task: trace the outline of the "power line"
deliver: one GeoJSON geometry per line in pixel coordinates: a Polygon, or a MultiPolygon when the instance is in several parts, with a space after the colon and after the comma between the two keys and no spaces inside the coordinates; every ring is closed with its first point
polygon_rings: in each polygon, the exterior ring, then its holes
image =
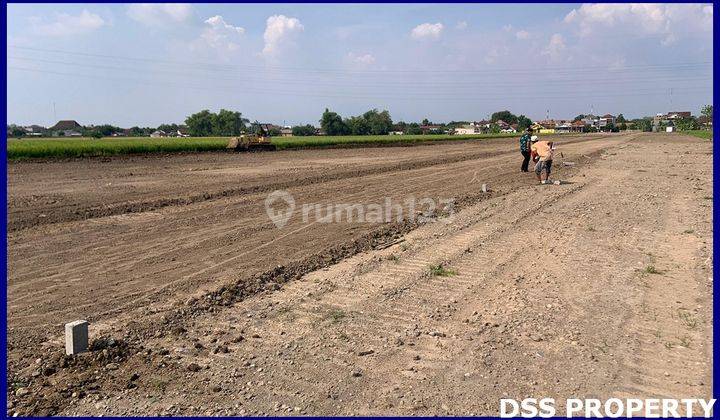
{"type": "MultiPolygon", "coordinates": [[[[504,87],[522,88],[526,87],[559,85],[566,87],[586,86],[588,82],[587,78],[573,79],[539,79],[521,82],[500,83],[493,80],[486,80],[482,82],[471,80],[464,81],[458,80],[441,83],[434,81],[406,81],[401,83],[384,81],[377,81],[370,83],[355,82],[351,84],[342,81],[306,79],[302,78],[282,79],[271,78],[227,77],[213,76],[212,80],[238,81],[242,82],[284,84],[292,84],[326,87],[361,88],[378,88],[387,89],[412,87],[425,89],[438,88],[445,90],[449,88],[458,88],[465,89],[489,87],[499,88],[504,87]]],[[[193,74],[194,69],[178,70],[171,70],[125,67],[40,59],[36,58],[9,56],[8,60],[19,60],[23,61],[102,69],[115,71],[132,72],[146,74],[154,72],[196,78],[198,74],[193,74]]],[[[686,76],[656,75],[639,75],[634,77],[624,76],[618,76],[592,79],[592,83],[648,83],[657,84],[663,82],[683,82],[706,81],[712,80],[712,75],[693,77],[686,76]]]]}
{"type": "MultiPolygon", "coordinates": [[[[54,49],[48,49],[10,45],[8,47],[23,50],[109,59],[145,62],[160,64],[179,65],[205,67],[210,71],[236,71],[241,69],[289,71],[296,72],[355,74],[456,74],[464,73],[469,74],[481,74],[494,73],[511,74],[536,73],[544,71],[577,72],[589,70],[612,71],[612,66],[605,65],[583,66],[569,68],[565,66],[553,66],[535,67],[529,70],[523,70],[516,67],[510,68],[499,68],[476,70],[457,70],[447,69],[443,70],[393,69],[387,69],[383,70],[371,69],[307,68],[265,65],[227,64],[192,62],[188,62],[150,58],[121,56],[54,49]]],[[[678,63],[646,64],[634,64],[624,65],[614,71],[635,70],[649,70],[678,69],[712,65],[712,62],[702,62],[686,63],[678,63]]]]}
{"type": "MultiPolygon", "coordinates": [[[[282,90],[262,89],[247,88],[242,86],[200,86],[162,81],[145,81],[136,79],[100,77],[96,75],[90,75],[20,67],[8,66],[8,69],[82,78],[90,78],[102,80],[114,80],[154,86],[167,86],[185,89],[208,91],[220,91],[226,93],[236,88],[242,93],[275,94],[289,96],[332,98],[368,99],[377,100],[383,99],[398,100],[444,100],[480,102],[513,99],[548,99],[553,100],[587,98],[609,98],[629,96],[664,96],[665,92],[657,88],[628,90],[616,94],[587,92],[576,95],[566,94],[555,96],[544,94],[540,96],[533,96],[525,94],[515,95],[508,94],[496,97],[485,96],[475,97],[427,95],[413,96],[409,95],[395,96],[382,95],[360,96],[356,95],[330,94],[282,90]]],[[[707,92],[707,87],[692,87],[681,90],[686,93],[707,92]]]]}

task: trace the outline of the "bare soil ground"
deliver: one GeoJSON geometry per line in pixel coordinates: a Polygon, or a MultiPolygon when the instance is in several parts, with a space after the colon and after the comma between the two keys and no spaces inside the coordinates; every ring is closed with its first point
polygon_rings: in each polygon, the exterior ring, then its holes
{"type": "Polygon", "coordinates": [[[712,143],[683,135],[631,134],[558,138],[564,158],[556,159],[556,176],[567,184],[540,187],[531,174],[521,174],[515,142],[507,139],[401,148],[314,150],[245,155],[217,154],[9,164],[8,414],[114,415],[381,414],[418,415],[474,414],[497,415],[500,397],[710,397],[712,346],[712,143]],[[300,203],[383,203],[385,196],[400,201],[407,197],[456,198],[456,214],[437,214],[427,223],[305,223],[296,215],[280,230],[269,221],[263,204],[268,192],[284,188],[300,203]],[[95,350],[77,357],[63,357],[62,324],[78,318],[89,319],[95,350]],[[440,264],[450,272],[431,271],[440,264]]]}

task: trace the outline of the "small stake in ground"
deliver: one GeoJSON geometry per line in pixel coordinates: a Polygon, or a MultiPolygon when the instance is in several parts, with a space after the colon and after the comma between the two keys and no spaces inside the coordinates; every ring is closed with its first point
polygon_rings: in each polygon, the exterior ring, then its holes
{"type": "Polygon", "coordinates": [[[65,324],[65,349],[67,355],[74,355],[86,351],[88,348],[88,322],[84,320],[78,320],[65,324]]]}

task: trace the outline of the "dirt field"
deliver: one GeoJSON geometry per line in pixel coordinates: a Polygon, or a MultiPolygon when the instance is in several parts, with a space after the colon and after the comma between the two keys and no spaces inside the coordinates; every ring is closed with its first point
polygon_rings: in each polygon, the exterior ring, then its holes
{"type": "Polygon", "coordinates": [[[116,415],[245,415],[249,414],[366,415],[497,415],[500,398],[534,396],[564,397],[710,397],[712,364],[712,143],[686,135],[637,134],[560,137],[554,177],[567,183],[540,187],[531,174],[521,174],[515,142],[507,139],[407,147],[294,151],[258,154],[212,154],[9,164],[8,283],[9,414],[116,415]],[[429,223],[305,223],[297,213],[279,230],[268,218],[264,205],[267,195],[278,188],[291,193],[297,203],[383,203],[386,197],[401,201],[408,197],[455,200],[456,214],[436,213],[429,223]],[[97,350],[72,359],[63,357],[62,324],[80,318],[91,321],[91,333],[97,350]]]}

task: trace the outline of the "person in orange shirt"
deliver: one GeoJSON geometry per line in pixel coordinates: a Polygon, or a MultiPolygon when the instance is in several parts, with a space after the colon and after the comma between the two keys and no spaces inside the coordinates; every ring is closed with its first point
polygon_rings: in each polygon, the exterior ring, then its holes
{"type": "Polygon", "coordinates": [[[531,137],[530,156],[533,163],[536,163],[539,159],[539,157],[536,150],[535,145],[538,141],[538,136],[535,135],[531,137]]]}
{"type": "Polygon", "coordinates": [[[553,142],[545,141],[538,141],[530,147],[537,157],[537,162],[535,168],[535,173],[538,181],[542,184],[553,183],[549,178],[551,171],[552,164],[554,153],[553,142]]]}

